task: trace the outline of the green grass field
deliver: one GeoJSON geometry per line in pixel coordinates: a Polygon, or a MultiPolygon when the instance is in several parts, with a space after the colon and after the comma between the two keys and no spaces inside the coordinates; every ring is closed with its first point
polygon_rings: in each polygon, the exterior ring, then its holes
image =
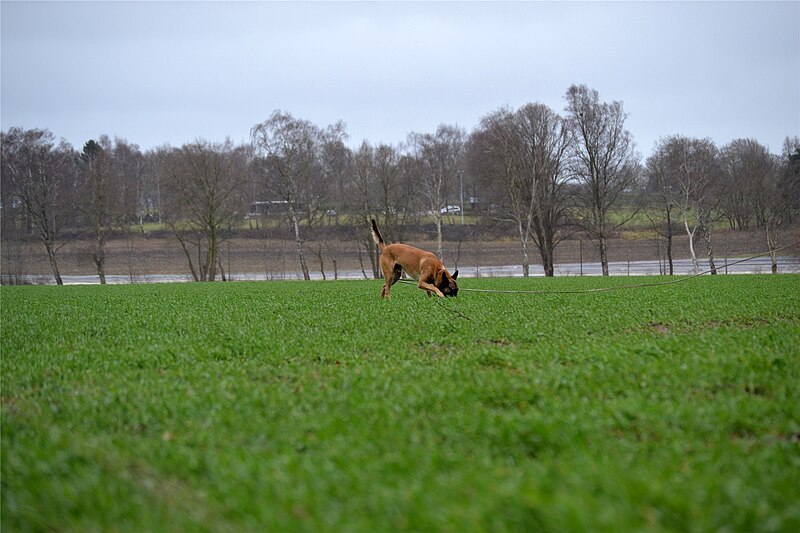
{"type": "MultiPolygon", "coordinates": [[[[2,531],[515,531],[656,530],[800,531],[800,275],[704,277],[669,286],[590,294],[515,295],[462,292],[456,300],[430,300],[414,286],[396,286],[391,303],[378,300],[380,282],[287,282],[2,288],[2,531]]],[[[464,279],[462,288],[573,290],[634,283],[631,278],[540,278],[528,280],[464,279]]]]}

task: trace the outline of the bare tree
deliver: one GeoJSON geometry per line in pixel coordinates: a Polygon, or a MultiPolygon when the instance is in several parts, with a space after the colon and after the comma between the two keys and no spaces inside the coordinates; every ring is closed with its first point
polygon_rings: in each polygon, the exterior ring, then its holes
{"type": "MultiPolygon", "coordinates": [[[[26,235],[30,233],[29,217],[20,198],[15,192],[15,188],[11,180],[11,172],[7,170],[5,160],[5,140],[2,145],[2,172],[0,172],[0,232],[2,236],[2,243],[0,247],[2,274],[2,283],[17,284],[26,282],[26,273],[23,262],[24,254],[24,248],[23,243],[26,235]]],[[[0,133],[0,139],[4,139],[6,134],[0,133]]]]}
{"type": "Polygon", "coordinates": [[[304,279],[309,280],[310,276],[303,250],[303,241],[300,223],[304,208],[310,223],[314,219],[311,212],[319,209],[319,201],[325,188],[322,151],[325,144],[325,136],[323,131],[309,121],[297,119],[290,114],[276,110],[266,121],[253,127],[251,131],[251,142],[263,174],[265,189],[286,203],[290,221],[293,229],[298,257],[304,279]]]}
{"type": "Polygon", "coordinates": [[[55,281],[59,285],[63,284],[58,265],[57,252],[63,244],[58,245],[58,228],[56,215],[64,202],[65,185],[69,183],[71,174],[74,173],[72,161],[72,148],[63,141],[56,146],[53,134],[47,130],[12,128],[6,133],[2,134],[2,170],[3,176],[13,188],[14,201],[18,200],[23,207],[29,223],[44,245],[55,281]]]}
{"type": "Polygon", "coordinates": [[[568,120],[571,136],[573,176],[581,186],[577,195],[578,205],[589,214],[580,223],[598,244],[603,275],[608,276],[608,257],[606,240],[614,229],[622,225],[624,221],[613,227],[608,218],[608,213],[623,193],[636,182],[638,175],[638,157],[635,152],[633,139],[624,126],[627,115],[624,111],[622,102],[601,103],[597,92],[584,85],[572,85],[566,93],[568,120]]]}
{"type": "Polygon", "coordinates": [[[436,232],[437,248],[437,256],[442,257],[442,231],[443,209],[447,204],[454,189],[453,185],[458,172],[463,169],[466,143],[466,134],[461,128],[443,124],[438,127],[435,134],[423,134],[413,133],[409,135],[409,145],[416,162],[420,189],[425,198],[425,206],[433,218],[436,232]]]}
{"type": "Polygon", "coordinates": [[[665,173],[664,187],[672,199],[680,215],[689,240],[689,247],[695,273],[699,272],[699,265],[695,248],[695,239],[699,233],[704,236],[712,274],[716,273],[711,235],[711,229],[714,222],[714,212],[719,202],[717,191],[721,171],[719,165],[718,151],[711,139],[694,139],[681,136],[673,136],[661,140],[656,151],[662,156],[665,173]]]}
{"type": "Polygon", "coordinates": [[[379,178],[384,189],[389,182],[386,178],[390,176],[396,180],[396,184],[391,187],[394,191],[392,200],[385,202],[389,220],[389,226],[386,231],[390,239],[401,243],[405,237],[404,233],[410,222],[420,225],[422,217],[429,211],[427,196],[421,193],[421,168],[420,163],[413,150],[408,144],[401,144],[396,149],[398,157],[396,166],[397,172],[389,174],[385,173],[379,178]]]}
{"type": "Polygon", "coordinates": [[[503,109],[484,117],[470,144],[470,159],[473,172],[483,176],[485,181],[499,180],[505,197],[504,217],[513,222],[517,228],[523,255],[523,275],[529,276],[529,243],[531,239],[539,250],[545,275],[554,276],[554,252],[559,240],[558,229],[563,220],[566,207],[565,181],[563,173],[568,143],[567,131],[561,118],[546,106],[539,104],[528,104],[516,111],[503,109]]]}
{"type": "Polygon", "coordinates": [[[779,246],[780,233],[800,212],[800,138],[794,137],[785,139],[782,158],[773,157],[772,170],[764,176],[756,201],[756,208],[763,220],[767,244],[772,262],[771,269],[772,273],[778,273],[776,251],[779,246]]]}
{"type": "Polygon", "coordinates": [[[409,212],[410,198],[414,187],[404,184],[405,175],[401,163],[402,157],[400,151],[394,146],[379,143],[375,150],[373,161],[373,170],[377,187],[377,202],[380,213],[378,220],[382,220],[381,229],[390,240],[398,242],[403,240],[403,232],[409,212]]]}
{"type": "Polygon", "coordinates": [[[322,214],[327,218],[333,218],[338,221],[338,214],[347,202],[353,155],[351,150],[344,144],[348,137],[345,124],[340,121],[322,130],[321,158],[323,187],[318,188],[319,198],[322,214]]]}
{"type": "Polygon", "coordinates": [[[106,258],[105,250],[107,241],[114,230],[119,227],[124,219],[124,199],[123,192],[125,188],[120,176],[115,173],[113,162],[113,148],[108,136],[101,136],[99,143],[93,140],[86,142],[78,159],[78,189],[79,193],[76,197],[75,208],[81,213],[94,234],[95,240],[91,255],[101,284],[106,284],[105,264],[106,258]]]}
{"type": "Polygon", "coordinates": [[[349,171],[350,159],[350,152],[344,143],[347,137],[345,125],[340,121],[323,129],[317,128],[317,135],[312,147],[315,160],[314,168],[315,172],[299,192],[295,199],[302,214],[301,218],[309,228],[322,222],[325,218],[336,196],[333,191],[344,182],[349,171]]]}
{"type": "MultiPolygon", "coordinates": [[[[378,190],[375,163],[375,150],[367,141],[363,141],[358,150],[353,155],[353,174],[354,204],[353,209],[356,214],[359,226],[365,228],[369,227],[370,219],[378,208],[378,190]]],[[[362,246],[366,249],[369,255],[373,278],[378,279],[380,275],[377,260],[377,256],[371,236],[364,230],[359,235],[357,242],[360,257],[362,246]]]]}
{"type": "Polygon", "coordinates": [[[113,149],[113,170],[120,183],[122,205],[120,214],[126,230],[128,225],[137,223],[142,231],[145,218],[152,218],[152,214],[156,212],[156,204],[154,199],[157,195],[154,179],[154,173],[149,171],[146,159],[137,145],[130,143],[124,139],[115,138],[113,149]]]}
{"type": "Polygon", "coordinates": [[[720,204],[733,228],[747,229],[754,218],[758,226],[763,227],[765,222],[763,212],[757,205],[757,199],[760,195],[764,183],[775,170],[774,156],[770,154],[767,148],[752,139],[737,139],[720,149],[720,160],[723,173],[724,186],[720,188],[720,204]]]}
{"type": "Polygon", "coordinates": [[[143,232],[144,222],[156,222],[160,224],[163,222],[162,218],[164,210],[162,203],[161,186],[161,172],[159,171],[163,157],[172,149],[166,147],[161,147],[147,150],[143,155],[142,193],[140,199],[139,210],[137,214],[140,226],[143,232]]]}
{"type": "Polygon", "coordinates": [[[221,245],[224,239],[224,229],[232,224],[242,211],[244,203],[242,189],[246,179],[243,169],[245,165],[237,161],[236,154],[230,142],[221,145],[198,141],[172,151],[166,159],[162,172],[166,199],[169,209],[166,220],[180,244],[186,256],[192,276],[195,281],[215,281],[221,245]]]}
{"type": "Polygon", "coordinates": [[[672,220],[675,207],[673,196],[672,184],[669,179],[667,164],[667,154],[664,146],[660,145],[646,161],[646,192],[648,196],[649,206],[645,208],[645,214],[650,220],[656,233],[666,241],[666,256],[668,264],[668,275],[674,275],[673,252],[673,224],[672,220]],[[659,215],[653,216],[649,210],[650,205],[659,215]]]}
{"type": "Polygon", "coordinates": [[[523,276],[529,276],[529,248],[531,217],[527,217],[529,202],[519,201],[522,181],[533,176],[521,176],[518,171],[521,148],[516,133],[513,110],[505,107],[483,117],[478,128],[471,134],[468,151],[469,172],[477,176],[486,190],[484,198],[508,208],[501,207],[493,214],[498,218],[512,221],[517,226],[522,252],[523,276]]]}

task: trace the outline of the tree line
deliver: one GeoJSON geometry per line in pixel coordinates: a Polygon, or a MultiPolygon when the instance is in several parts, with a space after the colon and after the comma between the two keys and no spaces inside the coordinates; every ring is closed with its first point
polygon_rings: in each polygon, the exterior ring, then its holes
{"type": "MultiPolygon", "coordinates": [[[[331,217],[367,229],[370,217],[378,219],[388,239],[402,241],[409,223],[422,215],[433,224],[437,254],[442,254],[443,224],[464,206],[465,195],[473,216],[510,223],[520,244],[524,275],[530,275],[530,256],[538,251],[545,275],[553,276],[555,248],[571,231],[582,230],[598,245],[603,274],[608,276],[607,240],[627,219],[609,215],[624,205],[629,218],[643,212],[663,241],[672,275],[672,240],[679,232],[688,235],[691,256],[698,270],[697,248],[702,245],[714,270],[713,229],[723,219],[734,229],[763,228],[768,249],[773,253],[773,271],[780,232],[795,221],[800,211],[800,138],[787,138],[779,156],[752,139],[739,139],[719,148],[710,140],[675,135],[662,138],[644,162],[635,149],[622,101],[602,102],[596,90],[577,84],[566,90],[563,114],[537,102],[488,112],[471,132],[443,123],[432,133],[410,133],[405,144],[364,143],[351,149],[344,122],[321,127],[281,110],[251,128],[249,143],[195,141],[177,148],[168,145],[145,151],[126,140],[104,136],[87,141],[80,152],[45,129],[11,128],[2,135],[2,239],[7,241],[35,234],[42,243],[57,284],[62,284],[57,259],[65,231],[89,231],[93,237],[91,256],[102,284],[105,280],[105,246],[111,236],[155,221],[169,228],[185,255],[188,269],[195,281],[214,281],[221,270],[220,246],[245,219],[271,210],[287,221],[296,245],[297,259],[305,279],[310,279],[303,243],[321,222],[331,217]]],[[[375,250],[366,230],[355,236],[376,264],[375,250]]]]}

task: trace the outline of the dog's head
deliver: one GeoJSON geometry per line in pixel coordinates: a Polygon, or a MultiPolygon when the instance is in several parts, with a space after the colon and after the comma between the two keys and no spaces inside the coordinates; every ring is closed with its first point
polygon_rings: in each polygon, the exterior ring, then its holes
{"type": "Polygon", "coordinates": [[[456,297],[459,289],[456,280],[458,273],[457,269],[452,276],[446,269],[442,269],[436,273],[435,284],[445,297],[456,297]]]}

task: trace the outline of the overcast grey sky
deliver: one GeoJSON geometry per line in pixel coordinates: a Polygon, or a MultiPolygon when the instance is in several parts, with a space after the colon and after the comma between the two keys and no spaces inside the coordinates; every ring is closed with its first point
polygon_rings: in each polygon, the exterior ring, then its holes
{"type": "Polygon", "coordinates": [[[47,128],[80,149],[85,141],[103,134],[124,138],[146,149],[166,143],[177,146],[196,140],[247,142],[250,128],[278,108],[323,126],[343,119],[354,147],[362,141],[400,143],[411,132],[432,132],[441,123],[456,124],[471,132],[482,116],[502,106],[541,102],[562,113],[568,85],[583,83],[599,91],[601,101],[622,100],[629,117],[627,124],[643,156],[648,156],[659,137],[676,133],[713,139],[719,146],[739,137],[755,138],[778,154],[786,135],[800,135],[800,2],[742,2],[450,3],[96,2],[13,2],[1,1],[2,79],[0,110],[2,127],[47,128]]]}

